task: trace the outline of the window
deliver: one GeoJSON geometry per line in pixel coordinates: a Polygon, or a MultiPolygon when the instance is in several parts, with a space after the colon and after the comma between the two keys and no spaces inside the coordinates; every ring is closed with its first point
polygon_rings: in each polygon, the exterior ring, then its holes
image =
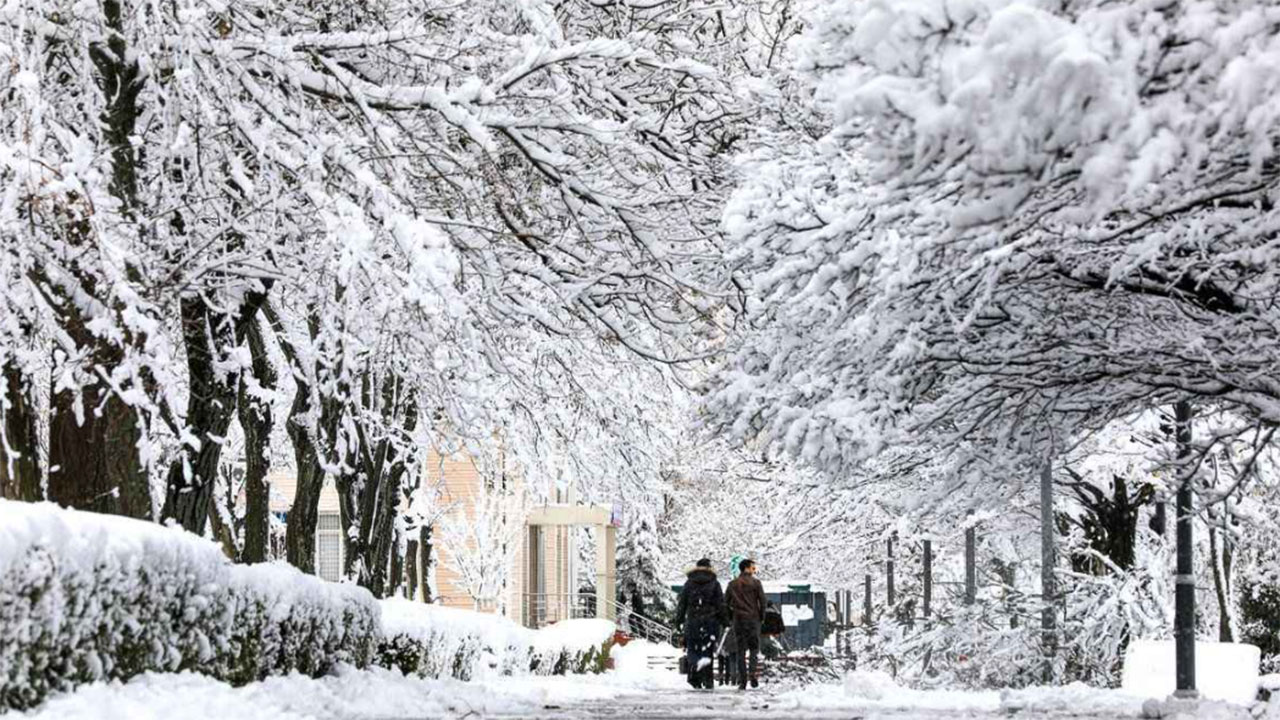
{"type": "Polygon", "coordinates": [[[325,580],[337,582],[341,576],[341,533],[339,517],[337,513],[319,513],[317,527],[316,568],[318,576],[325,580]]]}

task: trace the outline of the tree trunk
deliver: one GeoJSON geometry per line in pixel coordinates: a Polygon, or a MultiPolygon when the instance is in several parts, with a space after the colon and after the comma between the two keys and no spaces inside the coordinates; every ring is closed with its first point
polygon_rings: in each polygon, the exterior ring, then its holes
{"type": "MultiPolygon", "coordinates": [[[[79,398],[70,390],[56,391],[51,400],[48,495],[50,500],[70,508],[151,520],[153,512],[149,483],[140,459],[139,446],[142,436],[139,419],[135,411],[109,389],[97,383],[84,387],[79,398]]],[[[95,364],[101,367],[114,367],[124,358],[122,353],[88,336],[87,332],[67,332],[86,346],[96,345],[95,364]]],[[[80,325],[67,330],[84,330],[80,325]]]]}
{"type": "MultiPolygon", "coordinates": [[[[66,337],[86,354],[80,395],[73,390],[53,388],[50,407],[48,496],[51,500],[73,508],[150,519],[153,513],[150,489],[139,447],[142,437],[141,421],[134,409],[128,405],[93,372],[110,372],[125,360],[124,348],[118,342],[139,347],[146,339],[129,334],[119,341],[96,336],[75,297],[79,292],[95,296],[98,290],[95,273],[79,265],[79,258],[71,260],[67,273],[75,287],[48,287],[66,337]]],[[[125,15],[119,0],[102,0],[102,10],[108,37],[105,42],[92,42],[88,54],[97,72],[97,82],[106,104],[100,119],[111,156],[110,192],[120,201],[121,215],[132,220],[136,204],[138,154],[133,142],[139,112],[138,97],[145,84],[136,59],[126,43],[123,23],[125,15]]],[[[92,228],[84,221],[71,221],[66,234],[70,245],[82,247],[87,258],[93,258],[92,228]]],[[[102,297],[114,314],[124,309],[102,297]]]]}
{"type": "MultiPolygon", "coordinates": [[[[294,449],[297,482],[295,496],[287,517],[286,526],[286,555],[288,562],[304,572],[315,574],[315,541],[318,518],[318,505],[324,479],[324,472],[320,462],[320,455],[305,419],[311,405],[309,386],[300,381],[286,428],[294,449]]],[[[331,403],[325,402],[326,407],[321,413],[320,424],[336,426],[336,410],[328,407],[331,403]]]]}
{"type": "Polygon", "coordinates": [[[386,586],[386,597],[394,597],[398,594],[404,579],[404,556],[400,549],[400,534],[397,532],[391,546],[390,569],[388,579],[386,586]]]}
{"type": "Polygon", "coordinates": [[[1008,615],[1010,628],[1015,629],[1020,625],[1018,616],[1019,610],[1015,599],[1017,595],[1016,590],[1016,575],[1017,567],[1015,563],[1010,562],[1001,566],[1001,581],[1004,586],[1005,608],[1008,615]]]}
{"type": "Polygon", "coordinates": [[[1219,611],[1219,642],[1234,642],[1234,637],[1229,610],[1229,594],[1227,585],[1229,581],[1226,575],[1226,568],[1230,567],[1228,540],[1224,537],[1220,554],[1218,537],[1219,533],[1212,523],[1208,526],[1208,534],[1211,557],[1213,558],[1212,573],[1216,598],[1219,611]]]}
{"type": "Polygon", "coordinates": [[[203,535],[207,518],[211,515],[210,507],[223,444],[235,408],[236,380],[219,373],[217,366],[232,343],[234,336],[231,318],[212,309],[203,295],[191,295],[180,300],[184,345],[186,350],[189,385],[187,411],[184,421],[186,428],[195,439],[196,445],[185,444],[180,455],[169,468],[166,480],[166,498],[161,517],[174,520],[194,534],[203,535]]]}
{"type": "Polygon", "coordinates": [[[356,440],[344,464],[351,471],[338,478],[340,506],[346,549],[345,575],[356,577],[358,583],[379,598],[386,594],[387,573],[402,482],[415,456],[401,453],[395,439],[409,437],[416,427],[417,418],[412,393],[406,394],[403,381],[395,375],[379,379],[366,370],[361,379],[360,403],[364,411],[354,426],[356,440]],[[379,431],[377,442],[369,440],[373,430],[379,431]]]}
{"type": "MultiPolygon", "coordinates": [[[[286,520],[286,557],[288,562],[304,572],[314,574],[318,506],[325,476],[321,453],[332,455],[342,408],[341,399],[345,393],[341,388],[334,394],[313,393],[313,388],[306,378],[308,367],[288,340],[280,320],[269,303],[264,302],[261,307],[294,370],[296,389],[286,428],[294,450],[297,483],[294,498],[286,520]],[[318,403],[318,417],[313,419],[313,411],[318,403]]],[[[308,318],[308,330],[313,341],[319,336],[320,319],[313,313],[308,318]]],[[[330,369],[329,377],[340,375],[340,370],[330,369]]],[[[313,365],[314,374],[319,376],[323,368],[313,365]]]]}
{"type": "Polygon", "coordinates": [[[235,534],[235,528],[225,523],[216,502],[209,502],[208,507],[208,517],[213,535],[220,545],[225,555],[232,561],[240,561],[240,553],[236,543],[235,534]]]}
{"type": "Polygon", "coordinates": [[[38,449],[38,428],[32,394],[32,386],[15,361],[11,357],[4,362],[2,380],[5,384],[0,410],[3,414],[0,430],[0,497],[30,502],[39,501],[42,495],[41,478],[38,449]]]}
{"type": "Polygon", "coordinates": [[[430,525],[425,525],[420,528],[419,545],[420,561],[419,565],[420,579],[422,591],[422,599],[424,603],[431,603],[433,599],[432,589],[430,585],[430,569],[433,558],[432,529],[430,525]]]}
{"type": "Polygon", "coordinates": [[[418,542],[415,538],[407,541],[405,563],[407,570],[407,581],[408,599],[416,601],[418,592],[419,572],[418,542]]]}
{"type": "MultiPolygon", "coordinates": [[[[267,477],[270,470],[269,447],[273,419],[270,401],[253,393],[245,378],[241,377],[238,388],[238,419],[244,434],[246,467],[245,490],[246,497],[244,542],[242,561],[246,563],[265,563],[270,558],[270,504],[267,477]]],[[[268,357],[261,324],[255,315],[245,322],[238,342],[248,345],[252,359],[251,372],[259,391],[266,392],[275,390],[277,377],[268,357]]]]}

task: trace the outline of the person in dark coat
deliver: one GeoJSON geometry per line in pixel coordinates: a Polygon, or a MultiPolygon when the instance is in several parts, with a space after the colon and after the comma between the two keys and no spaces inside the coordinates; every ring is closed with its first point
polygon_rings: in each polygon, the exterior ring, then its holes
{"type": "Polygon", "coordinates": [[[704,558],[698,561],[693,569],[687,572],[687,579],[679,595],[675,619],[677,627],[683,625],[689,672],[688,681],[695,688],[714,689],[713,658],[722,623],[727,617],[723,592],[709,559],[704,558]]]}
{"type": "Polygon", "coordinates": [[[739,565],[740,574],[729,585],[726,591],[726,600],[732,615],[733,632],[736,639],[736,669],[739,689],[745,689],[748,679],[753,688],[759,687],[759,661],[761,626],[764,620],[767,603],[762,584],[755,576],[757,566],[753,560],[743,559],[739,565]],[[748,650],[750,655],[750,667],[748,672],[746,657],[748,650]]]}

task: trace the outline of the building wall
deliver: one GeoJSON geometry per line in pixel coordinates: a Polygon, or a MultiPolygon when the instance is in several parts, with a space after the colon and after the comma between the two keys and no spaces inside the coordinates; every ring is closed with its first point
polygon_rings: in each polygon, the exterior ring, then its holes
{"type": "MultiPolygon", "coordinates": [[[[577,588],[573,587],[572,569],[575,563],[574,528],[547,526],[540,533],[540,565],[538,570],[544,579],[542,590],[546,595],[544,615],[548,622],[568,616],[577,588]]],[[[444,456],[431,451],[424,466],[423,482],[440,488],[440,503],[453,506],[449,512],[465,516],[473,513],[475,500],[481,488],[482,476],[472,460],[464,455],[444,456]]],[[[342,558],[341,527],[337,489],[330,482],[325,485],[320,496],[317,535],[317,574],[326,580],[340,580],[342,558]]],[[[419,578],[430,578],[433,601],[447,606],[475,610],[475,604],[449,560],[438,529],[433,535],[432,569],[419,568],[419,578]]],[[[529,533],[521,517],[512,519],[522,527],[514,540],[517,546],[501,608],[493,607],[479,608],[488,611],[501,610],[514,620],[521,621],[527,614],[525,588],[530,587],[529,533]]],[[[292,471],[276,470],[269,475],[272,512],[286,514],[292,503],[296,489],[296,477],[292,471]]],[[[570,501],[571,493],[562,493],[556,499],[562,502],[570,501]]],[[[516,491],[522,490],[520,478],[515,477],[516,491]]],[[[419,600],[423,590],[419,584],[419,600]]]]}
{"type": "MultiPolygon", "coordinates": [[[[440,489],[439,502],[450,507],[449,513],[453,518],[473,516],[477,497],[482,490],[483,477],[470,458],[462,455],[443,456],[433,451],[428,456],[423,481],[440,489]]],[[[458,574],[451,566],[448,550],[439,539],[438,533],[434,548],[435,560],[435,585],[432,589],[438,602],[447,606],[474,610],[476,605],[458,574]]],[[[509,617],[520,620],[525,574],[521,571],[526,564],[524,543],[525,533],[517,533],[514,539],[517,547],[508,576],[507,588],[499,607],[480,607],[485,611],[501,611],[509,617]]],[[[512,517],[511,522],[523,527],[524,517],[512,517]]],[[[519,478],[511,477],[508,481],[516,484],[514,491],[520,492],[519,478]]]]}
{"type": "MultiPolygon", "coordinates": [[[[343,554],[338,494],[333,483],[329,482],[323,487],[319,498],[316,545],[316,574],[325,580],[338,581],[341,577],[343,554]]],[[[296,493],[297,477],[292,471],[274,470],[267,477],[270,489],[269,507],[273,513],[283,514],[289,511],[296,493]]]]}

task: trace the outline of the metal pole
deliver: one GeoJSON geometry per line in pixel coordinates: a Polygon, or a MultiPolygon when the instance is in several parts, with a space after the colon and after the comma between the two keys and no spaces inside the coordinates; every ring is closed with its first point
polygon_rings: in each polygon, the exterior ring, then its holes
{"type": "Polygon", "coordinates": [[[869,573],[864,576],[864,618],[863,623],[868,626],[872,624],[873,620],[872,585],[872,577],[869,573]]]}
{"type": "Polygon", "coordinates": [[[894,537],[891,535],[887,542],[887,557],[886,564],[887,586],[887,605],[891,614],[896,604],[896,597],[894,579],[894,537]]]}
{"type": "Polygon", "coordinates": [[[1199,697],[1196,687],[1195,654],[1195,596],[1193,558],[1193,504],[1191,474],[1186,464],[1191,455],[1191,408],[1187,400],[1175,403],[1175,425],[1179,480],[1176,498],[1176,559],[1175,630],[1176,686],[1175,697],[1192,698],[1199,697]]]}
{"type": "Polygon", "coordinates": [[[933,584],[932,566],[933,562],[933,557],[931,540],[925,539],[923,543],[923,615],[927,620],[931,615],[931,608],[933,584]]]}
{"type": "Polygon", "coordinates": [[[971,525],[965,530],[965,590],[964,601],[966,605],[973,605],[976,600],[976,529],[971,525]]]}
{"type": "Polygon", "coordinates": [[[1053,512],[1053,489],[1051,464],[1047,459],[1041,468],[1040,489],[1042,556],[1041,560],[1042,578],[1042,640],[1045,660],[1044,671],[1044,682],[1050,682],[1052,678],[1052,660],[1057,648],[1056,619],[1054,607],[1056,599],[1056,539],[1053,512]]]}

